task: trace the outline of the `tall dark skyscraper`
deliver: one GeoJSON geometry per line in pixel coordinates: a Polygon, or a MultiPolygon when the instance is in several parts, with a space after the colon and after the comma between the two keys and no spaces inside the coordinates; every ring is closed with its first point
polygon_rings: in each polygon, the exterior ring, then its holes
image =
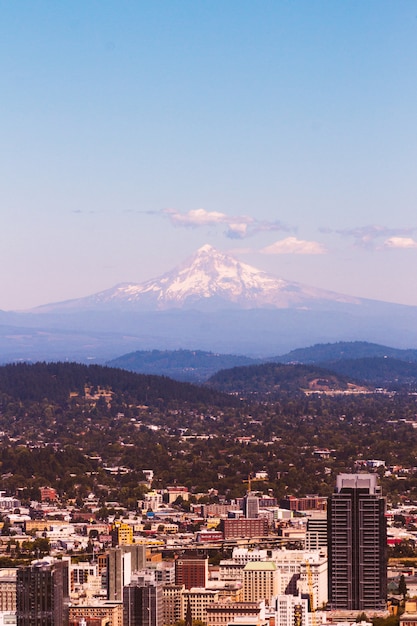
{"type": "Polygon", "coordinates": [[[155,582],[155,577],[139,571],[134,577],[131,583],[123,588],[123,626],[163,626],[163,599],[162,584],[155,582]]]}
{"type": "Polygon", "coordinates": [[[387,568],[385,502],[377,485],[377,477],[373,474],[340,474],[337,478],[336,492],[329,498],[328,506],[329,592],[329,602],[332,609],[358,610],[381,609],[386,608],[387,568]]]}
{"type": "Polygon", "coordinates": [[[69,594],[68,571],[68,561],[37,561],[26,567],[20,567],[17,572],[16,599],[16,608],[17,626],[66,626],[68,622],[68,606],[69,594]]]}

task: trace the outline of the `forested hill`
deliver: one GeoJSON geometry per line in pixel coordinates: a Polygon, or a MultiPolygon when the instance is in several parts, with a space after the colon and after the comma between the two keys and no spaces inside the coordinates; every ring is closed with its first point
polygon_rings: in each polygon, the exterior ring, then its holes
{"type": "Polygon", "coordinates": [[[364,381],[367,384],[392,389],[405,389],[409,391],[413,391],[417,389],[417,363],[405,361],[388,357],[376,357],[372,358],[352,359],[343,359],[333,362],[326,362],[325,367],[344,376],[350,377],[364,381]]]}
{"type": "Polygon", "coordinates": [[[283,364],[275,363],[266,363],[266,364],[238,367],[218,372],[208,380],[208,384],[216,389],[230,393],[235,393],[242,396],[257,395],[271,397],[282,392],[295,393],[304,390],[329,391],[342,391],[354,386],[354,382],[347,377],[316,366],[283,364]]]}
{"type": "Polygon", "coordinates": [[[198,383],[204,382],[217,371],[233,367],[254,364],[255,360],[245,356],[222,354],[198,350],[180,350],[170,351],[154,350],[150,351],[136,351],[119,357],[107,363],[110,367],[119,367],[133,372],[168,376],[178,380],[198,383]]]}
{"type": "Polygon", "coordinates": [[[221,406],[237,405],[237,400],[215,390],[177,381],[161,376],[137,374],[116,368],[94,365],[57,362],[59,363],[11,364],[0,367],[0,396],[22,401],[41,401],[45,399],[59,403],[67,403],[71,395],[85,396],[87,387],[92,395],[98,388],[108,390],[117,395],[123,395],[125,401],[150,405],[173,402],[193,404],[203,404],[221,406]]]}
{"type": "Polygon", "coordinates": [[[417,362],[417,350],[413,349],[399,349],[373,343],[361,341],[356,341],[352,342],[341,342],[321,344],[317,344],[309,347],[296,349],[288,353],[272,359],[281,363],[292,363],[319,364],[338,361],[344,359],[348,359],[352,360],[378,357],[383,358],[387,357],[404,361],[413,362],[417,362]]]}

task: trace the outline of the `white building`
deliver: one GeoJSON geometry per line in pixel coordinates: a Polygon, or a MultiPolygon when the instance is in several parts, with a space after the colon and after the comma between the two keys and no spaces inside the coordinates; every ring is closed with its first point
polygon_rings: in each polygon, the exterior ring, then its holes
{"type": "Polygon", "coordinates": [[[302,596],[286,595],[278,595],[273,601],[275,608],[275,622],[276,626],[309,626],[308,600],[300,597],[302,596]]]}

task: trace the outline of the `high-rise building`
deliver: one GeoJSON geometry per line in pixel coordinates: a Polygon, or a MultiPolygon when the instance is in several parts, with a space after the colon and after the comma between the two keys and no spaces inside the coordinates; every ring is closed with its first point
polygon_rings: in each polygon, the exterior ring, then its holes
{"type": "Polygon", "coordinates": [[[162,584],[155,581],[155,577],[149,573],[143,572],[138,572],[135,576],[130,584],[124,587],[123,592],[123,626],[163,626],[164,622],[162,584]]]}
{"type": "Polygon", "coordinates": [[[337,478],[336,492],[329,498],[328,509],[329,602],[332,609],[361,610],[384,609],[386,605],[387,573],[385,502],[377,485],[377,477],[373,474],[340,474],[337,478]]]}
{"type": "Polygon", "coordinates": [[[180,585],[184,584],[187,591],[193,587],[200,587],[204,588],[207,586],[208,578],[208,560],[207,556],[200,556],[192,551],[179,557],[175,562],[175,584],[180,585]]]}
{"type": "Polygon", "coordinates": [[[68,562],[48,559],[34,562],[29,566],[20,567],[17,572],[16,595],[16,610],[17,626],[63,626],[68,626],[69,577],[68,576],[68,562]]]}
{"type": "Polygon", "coordinates": [[[249,561],[245,566],[243,572],[243,598],[245,602],[256,602],[263,599],[268,605],[274,595],[276,597],[278,590],[278,573],[276,564],[272,561],[264,561],[260,562],[254,561],[249,561]]]}
{"type": "Polygon", "coordinates": [[[131,545],[124,545],[109,549],[107,560],[107,598],[112,601],[123,601],[123,587],[130,583],[133,572],[144,568],[146,559],[146,547],[142,544],[133,544],[131,545]]]}
{"type": "Polygon", "coordinates": [[[247,493],[243,499],[243,509],[244,517],[248,519],[254,519],[258,518],[259,514],[259,498],[252,493],[247,493]]]}

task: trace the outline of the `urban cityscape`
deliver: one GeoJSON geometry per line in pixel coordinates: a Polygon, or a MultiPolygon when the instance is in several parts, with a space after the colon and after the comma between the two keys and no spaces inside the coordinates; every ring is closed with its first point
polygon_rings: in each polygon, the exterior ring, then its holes
{"type": "MultiPolygon", "coordinates": [[[[178,626],[183,623],[217,626],[284,626],[358,623],[388,624],[395,616],[403,626],[416,619],[416,603],[409,599],[417,586],[412,567],[388,563],[388,547],[404,540],[405,534],[396,532],[394,519],[409,513],[410,506],[388,511],[375,468],[371,471],[338,475],[333,495],[327,498],[316,495],[302,497],[288,496],[280,501],[252,489],[256,481],[265,479],[261,472],[249,478],[247,495],[235,501],[187,505],[191,494],[186,487],[177,485],[161,490],[149,488],[137,510],[105,524],[95,520],[93,495],[89,496],[90,514],[63,509],[53,488],[42,488],[40,501],[26,510],[17,499],[1,493],[0,506],[8,530],[1,543],[3,554],[19,554],[19,548],[33,541],[37,557],[27,565],[0,569],[0,619],[2,624],[41,624],[131,626],[178,626]],[[199,531],[183,533],[178,530],[183,523],[199,524],[199,531]]],[[[154,472],[145,469],[144,473],[151,488],[154,472]]]]}
{"type": "Polygon", "coordinates": [[[0,308],[0,626],[417,626],[417,372],[416,70],[417,0],[104,0],[0,0],[1,149],[0,308]]]}

